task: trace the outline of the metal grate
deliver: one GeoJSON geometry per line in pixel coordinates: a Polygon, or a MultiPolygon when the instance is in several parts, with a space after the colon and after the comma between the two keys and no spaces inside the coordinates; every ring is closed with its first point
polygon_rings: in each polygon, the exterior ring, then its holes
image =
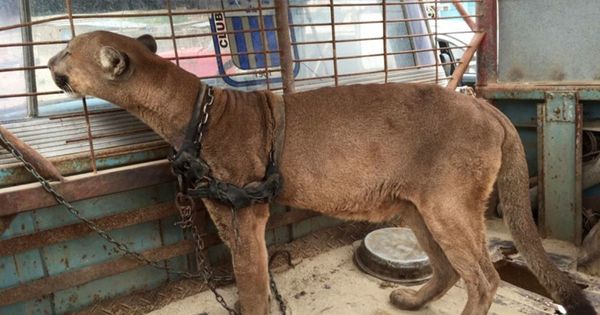
{"type": "MultiPolygon", "coordinates": [[[[264,88],[279,92],[289,92],[333,85],[375,82],[421,82],[448,85],[453,88],[460,84],[460,77],[469,69],[474,78],[474,65],[469,62],[484,34],[475,30],[475,20],[481,16],[473,12],[480,0],[288,0],[225,0],[221,1],[161,0],[149,1],[13,0],[7,2],[4,15],[0,14],[0,56],[0,77],[6,86],[0,93],[0,121],[18,121],[7,126],[18,136],[29,137],[20,131],[45,126],[59,114],[71,113],[83,119],[88,147],[79,147],[79,152],[64,150],[65,154],[88,152],[95,172],[95,151],[109,148],[100,141],[110,135],[113,145],[125,148],[133,142],[120,142],[119,138],[138,131],[141,127],[135,122],[128,128],[115,124],[98,124],[90,121],[90,113],[114,112],[112,105],[99,100],[70,100],[52,84],[46,64],[47,59],[62,48],[76,34],[103,28],[135,37],[148,32],[156,36],[160,54],[205,81],[216,86],[248,90],[264,88]],[[32,118],[45,117],[41,122],[32,118]]],[[[34,148],[44,151],[43,142],[57,146],[82,141],[81,128],[74,134],[60,127],[37,142],[31,142],[34,148]],[[60,140],[52,139],[58,133],[65,135],[60,140]]],[[[137,144],[157,139],[140,137],[137,144]]],[[[0,151],[0,164],[11,161],[2,158],[4,151],[0,151]]]]}

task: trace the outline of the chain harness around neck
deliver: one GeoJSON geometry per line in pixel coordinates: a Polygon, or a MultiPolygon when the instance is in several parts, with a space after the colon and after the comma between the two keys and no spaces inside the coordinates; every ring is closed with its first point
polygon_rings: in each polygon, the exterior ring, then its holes
{"type": "Polygon", "coordinates": [[[239,187],[233,184],[225,182],[213,177],[211,169],[201,155],[202,139],[209,117],[209,111],[214,102],[214,93],[213,88],[202,85],[186,132],[184,140],[179,151],[173,149],[173,153],[169,158],[174,173],[178,178],[179,192],[193,198],[206,198],[215,200],[236,210],[242,209],[257,203],[267,203],[277,196],[282,186],[282,181],[277,164],[276,143],[278,136],[273,136],[265,177],[261,181],[251,182],[243,187],[239,187]]]}

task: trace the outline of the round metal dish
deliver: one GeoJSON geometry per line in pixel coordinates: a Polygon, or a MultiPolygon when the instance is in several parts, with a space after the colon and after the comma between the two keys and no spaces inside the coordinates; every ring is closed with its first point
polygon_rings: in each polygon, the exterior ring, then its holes
{"type": "Polygon", "coordinates": [[[427,255],[420,247],[413,232],[407,228],[400,228],[394,227],[376,230],[370,233],[362,240],[360,246],[354,251],[354,260],[360,269],[369,274],[380,279],[388,281],[407,284],[408,283],[418,284],[428,279],[432,276],[432,270],[427,255]]]}

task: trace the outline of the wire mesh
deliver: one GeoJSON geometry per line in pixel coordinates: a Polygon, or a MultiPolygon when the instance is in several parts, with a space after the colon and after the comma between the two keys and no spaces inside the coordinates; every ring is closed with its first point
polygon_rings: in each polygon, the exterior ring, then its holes
{"type": "MultiPolygon", "coordinates": [[[[474,9],[482,0],[364,0],[288,0],[288,29],[280,29],[274,16],[281,0],[209,1],[168,0],[147,1],[145,7],[122,1],[113,8],[115,1],[105,0],[86,1],[65,0],[63,4],[43,10],[38,7],[42,1],[20,1],[29,10],[20,10],[20,14],[30,14],[15,21],[0,15],[0,56],[6,50],[17,62],[0,59],[0,77],[13,78],[0,93],[0,121],[11,121],[35,116],[80,115],[85,117],[90,156],[95,169],[94,141],[97,137],[89,117],[100,112],[113,112],[113,108],[96,100],[82,99],[77,106],[53,85],[45,61],[65,46],[74,35],[98,29],[107,29],[135,37],[147,33],[155,35],[159,48],[158,54],[213,85],[246,90],[265,89],[281,92],[286,82],[297,90],[302,90],[331,85],[376,82],[419,82],[446,85],[454,78],[457,84],[466,83],[456,79],[456,71],[467,72],[474,79],[475,66],[460,59],[478,43],[472,39],[483,35],[473,28],[479,16],[474,9]],[[28,64],[18,58],[20,53],[28,49],[32,50],[34,62],[28,64]],[[290,46],[279,47],[278,34],[285,31],[290,37],[290,46]],[[286,78],[282,71],[286,66],[293,72],[286,78]],[[28,77],[28,84],[21,84],[28,72],[37,75],[28,77]],[[34,36],[16,36],[26,29],[34,36]],[[288,52],[291,58],[280,58],[288,52]]],[[[65,143],[82,140],[80,135],[65,139],[65,143]]],[[[120,136],[119,132],[101,131],[101,135],[120,136]]]]}

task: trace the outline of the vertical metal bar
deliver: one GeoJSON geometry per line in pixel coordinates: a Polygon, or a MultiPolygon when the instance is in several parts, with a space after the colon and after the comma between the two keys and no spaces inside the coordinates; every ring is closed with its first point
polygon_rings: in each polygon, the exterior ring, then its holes
{"type": "Polygon", "coordinates": [[[171,0],[167,0],[167,6],[168,16],[171,34],[172,44],[173,42],[174,51],[175,61],[178,67],[180,65],[179,60],[178,52],[175,34],[171,4],[171,0]]]}
{"type": "Polygon", "coordinates": [[[453,3],[458,12],[460,13],[466,23],[470,28],[473,31],[475,31],[477,26],[464,7],[460,1],[461,0],[452,0],[453,3]]]}
{"type": "Polygon", "coordinates": [[[264,66],[267,90],[270,90],[269,69],[269,54],[267,53],[268,47],[268,41],[266,35],[264,24],[264,16],[262,6],[262,0],[258,0],[259,20],[259,32],[260,32],[263,49],[263,53],[265,61],[264,62],[264,66]]]}
{"type": "Polygon", "coordinates": [[[383,53],[384,61],[384,83],[388,83],[388,57],[387,36],[387,0],[383,0],[382,3],[382,7],[383,29],[383,45],[384,55],[383,53]]]}
{"type": "Polygon", "coordinates": [[[484,36],[484,33],[476,33],[469,44],[469,48],[465,51],[460,61],[460,64],[456,68],[452,75],[451,79],[447,86],[448,89],[453,90],[458,86],[463,75],[466,71],[472,58],[477,50],[484,36]]]}
{"type": "MultiPolygon", "coordinates": [[[[93,173],[97,173],[97,169],[95,153],[93,142],[93,138],[89,116],[89,113],[87,105],[86,97],[82,97],[82,101],[86,126],[87,133],[90,150],[91,165],[93,173]]],[[[76,36],[74,27],[72,7],[72,0],[65,0],[65,4],[67,9],[68,18],[72,37],[76,36]]]]}
{"type": "Polygon", "coordinates": [[[540,144],[538,172],[540,179],[541,197],[543,208],[540,208],[540,227],[546,236],[579,244],[581,240],[581,162],[577,160],[581,155],[581,114],[578,108],[577,99],[574,91],[552,91],[546,93],[546,102],[540,105],[542,109],[538,111],[541,115],[538,120],[540,133],[538,137],[540,144]]]}
{"type": "Polygon", "coordinates": [[[283,89],[283,94],[295,93],[294,75],[293,71],[292,50],[290,35],[289,18],[289,13],[288,0],[278,0],[276,8],[277,35],[278,41],[283,89]]]}
{"type": "Polygon", "coordinates": [[[434,0],[434,18],[435,30],[434,37],[435,69],[435,85],[439,84],[439,61],[440,55],[438,39],[438,0],[434,0]]]}
{"type": "Polygon", "coordinates": [[[335,25],[334,0],[330,0],[329,2],[330,12],[331,32],[332,40],[332,50],[333,58],[334,78],[335,86],[339,85],[338,79],[337,58],[336,46],[335,25]]]}
{"type": "MultiPolygon", "coordinates": [[[[28,69],[30,70],[25,70],[24,75],[26,89],[27,93],[37,93],[37,87],[35,69],[28,69]]],[[[34,51],[33,45],[27,45],[22,47],[23,61],[23,67],[31,67],[35,66],[34,51]]],[[[31,23],[31,17],[30,0],[20,0],[20,18],[22,24],[26,24],[31,23]]],[[[38,116],[38,100],[36,95],[27,96],[27,115],[30,117],[34,117],[38,116]]],[[[21,29],[22,42],[33,42],[32,30],[32,26],[23,26],[21,29]]]]}
{"type": "Polygon", "coordinates": [[[477,55],[477,86],[484,86],[498,82],[497,81],[497,59],[498,55],[497,48],[497,0],[484,0],[477,4],[477,15],[481,15],[477,20],[478,31],[484,32],[485,34],[477,55]]]}

